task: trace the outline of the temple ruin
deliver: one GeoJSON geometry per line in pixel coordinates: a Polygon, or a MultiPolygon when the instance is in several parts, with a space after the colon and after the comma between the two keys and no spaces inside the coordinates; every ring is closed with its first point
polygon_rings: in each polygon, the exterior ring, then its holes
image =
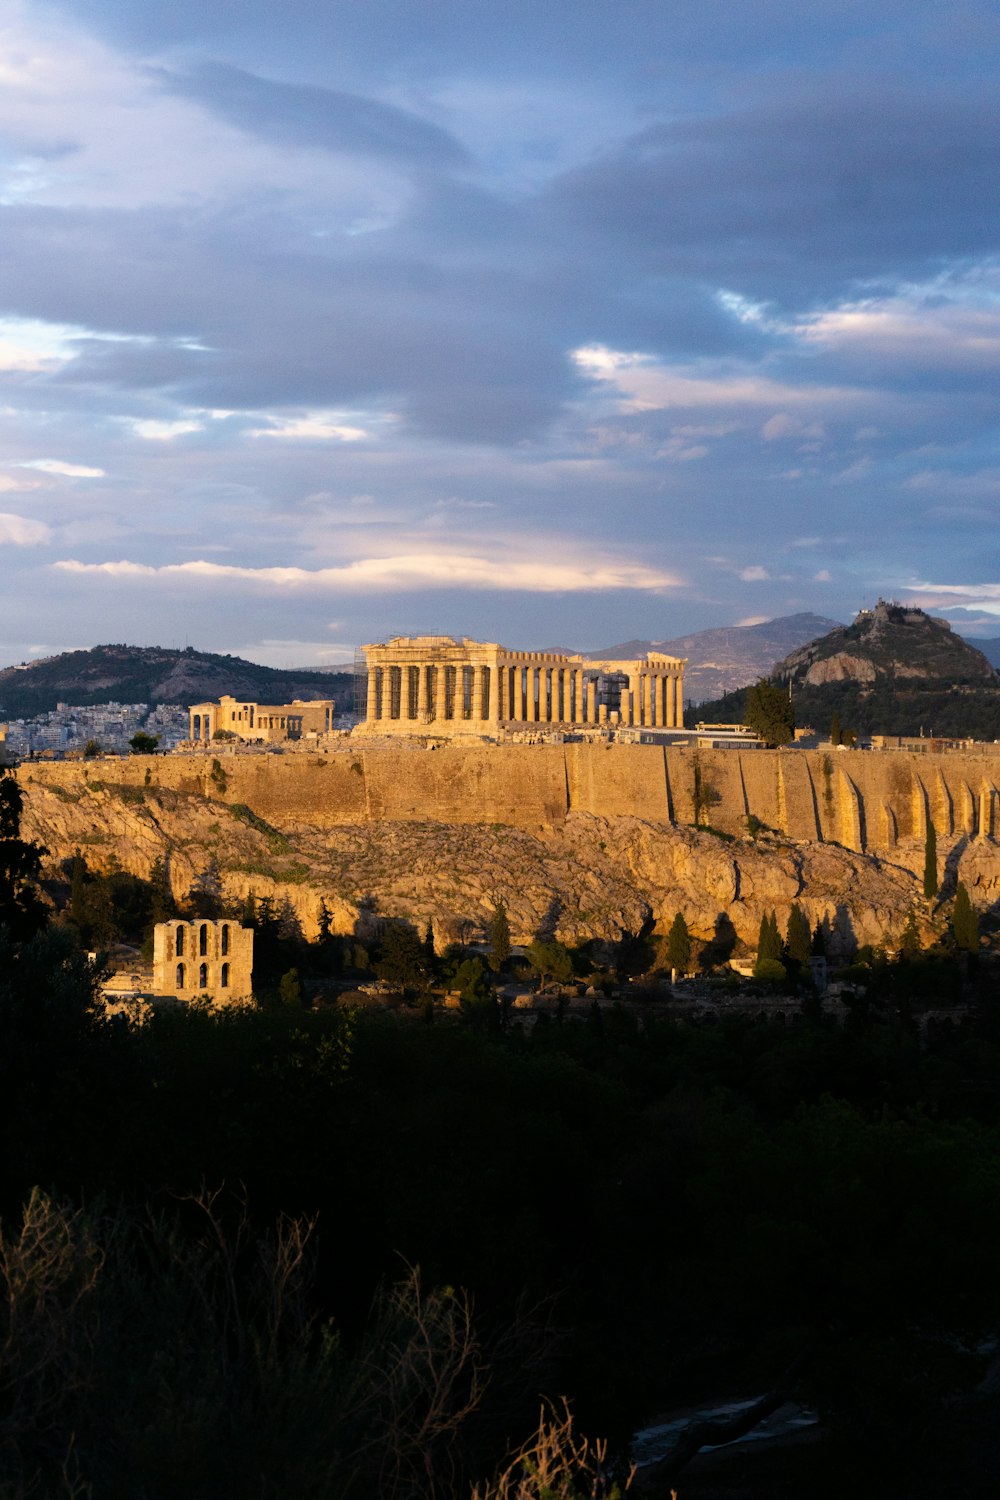
{"type": "Polygon", "coordinates": [[[264,705],[239,700],[229,695],[223,695],[218,702],[206,702],[193,705],[189,711],[189,737],[192,742],[210,741],[214,738],[230,738],[253,743],[278,743],[301,740],[304,736],[324,734],[331,729],[335,712],[335,700],[295,701],[282,705],[264,705]]]}
{"type": "Polygon", "coordinates": [[[206,995],[219,1004],[250,998],[252,992],[253,930],[230,920],[197,919],[189,921],[177,919],[154,925],[153,989],[158,996],[172,996],[186,1001],[206,995]]]}
{"type": "Polygon", "coordinates": [[[653,652],[635,660],[598,660],[551,652],[512,651],[498,644],[436,635],[393,638],[383,644],[366,644],[367,686],[366,731],[372,734],[502,737],[503,733],[549,727],[567,729],[614,725],[672,729],[683,725],[683,677],[686,660],[653,652]]]}

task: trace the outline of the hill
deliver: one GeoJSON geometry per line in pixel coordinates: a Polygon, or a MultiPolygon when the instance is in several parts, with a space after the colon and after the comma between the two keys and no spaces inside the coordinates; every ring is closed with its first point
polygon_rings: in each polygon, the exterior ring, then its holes
{"type": "Polygon", "coordinates": [[[201,652],[189,647],[184,650],[116,644],[69,652],[0,670],[0,718],[26,718],[54,709],[58,701],[81,707],[110,701],[178,704],[184,706],[229,694],[260,702],[285,702],[295,698],[310,700],[333,696],[349,708],[353,691],[351,677],[312,671],[292,671],[267,667],[232,656],[201,652]]]}
{"type": "Polygon", "coordinates": [[[714,628],[663,641],[633,640],[602,649],[581,653],[592,658],[631,658],[645,655],[650,650],[688,658],[688,664],[685,674],[685,700],[696,704],[743,687],[771,673],[776,663],[799,647],[840,626],[839,622],[811,613],[798,613],[749,626],[733,626],[714,628]]]}
{"type": "MultiPolygon", "coordinates": [[[[930,617],[920,610],[880,600],[873,611],[862,611],[850,626],[841,626],[791,653],[775,666],[769,680],[792,691],[798,725],[811,724],[825,734],[836,711],[843,725],[860,733],[927,734],[993,739],[1000,736],[1000,675],[982,653],[950,629],[948,622],[930,617]]],[[[735,694],[701,706],[698,717],[729,721],[742,715],[744,694],[735,694]]]]}

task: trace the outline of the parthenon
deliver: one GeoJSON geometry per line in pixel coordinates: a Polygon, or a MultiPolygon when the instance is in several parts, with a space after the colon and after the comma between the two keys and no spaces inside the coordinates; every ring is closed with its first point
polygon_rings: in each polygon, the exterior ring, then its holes
{"type": "Polygon", "coordinates": [[[683,677],[686,660],[652,652],[636,660],[598,660],[559,653],[510,650],[498,644],[436,635],[391,638],[387,643],[366,645],[367,683],[366,732],[377,734],[446,736],[465,734],[496,738],[502,731],[529,730],[545,726],[571,728],[614,724],[672,729],[683,724],[683,677]]]}

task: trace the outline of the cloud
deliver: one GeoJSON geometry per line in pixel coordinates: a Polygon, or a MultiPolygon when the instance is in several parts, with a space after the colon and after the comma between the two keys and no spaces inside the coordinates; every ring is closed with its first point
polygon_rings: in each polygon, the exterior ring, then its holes
{"type": "Polygon", "coordinates": [[[52,534],[49,526],[42,522],[10,513],[0,512],[0,544],[19,546],[35,546],[44,544],[50,540],[52,534]]]}
{"type": "Polygon", "coordinates": [[[205,63],[186,73],[149,70],[165,91],[196,101],[234,125],[274,142],[335,152],[360,153],[428,166],[454,168],[466,165],[469,157],[450,133],[410,112],[372,98],[313,85],[285,83],[221,63],[205,63]]]}
{"type": "Polygon", "coordinates": [[[951,88],[882,77],[847,82],[831,70],[822,82],[778,87],[770,99],[727,111],[702,108],[650,126],[554,182],[548,200],[549,212],[593,243],[616,251],[633,267],[661,275],[681,273],[724,289],[743,317],[760,301],[794,306],[888,272],[895,278],[940,266],[941,259],[993,254],[996,228],[984,205],[992,203],[1000,161],[1000,123],[990,85],[951,88]]]}
{"type": "Polygon", "coordinates": [[[601,562],[539,561],[505,558],[500,565],[495,555],[415,553],[407,555],[358,559],[344,565],[311,570],[298,567],[255,568],[213,563],[201,560],[177,564],[149,565],[126,560],[92,563],[69,559],[53,563],[54,568],[71,574],[166,580],[228,581],[282,589],[313,589],[393,593],[435,588],[550,593],[620,590],[658,591],[678,586],[680,580],[672,573],[604,558],[601,562]]]}
{"type": "Polygon", "coordinates": [[[132,428],[138,436],[150,441],[164,442],[187,433],[204,430],[204,423],[191,419],[164,420],[148,419],[128,419],[132,428]]]}
{"type": "MultiPolygon", "coordinates": [[[[623,398],[623,411],[648,411],[675,408],[705,408],[739,406],[765,406],[839,403],[858,400],[858,393],[846,387],[826,387],[778,382],[757,371],[722,372],[713,376],[682,366],[667,367],[648,354],[615,350],[596,344],[573,349],[571,357],[579,369],[594,380],[612,385],[623,398]]],[[[782,436],[787,431],[812,432],[787,414],[778,414],[768,425],[777,424],[769,436],[782,436]]]]}
{"type": "Polygon", "coordinates": [[[739,576],[742,581],[749,582],[766,581],[770,579],[770,573],[762,565],[753,565],[744,568],[739,572],[739,576]]]}
{"type": "Polygon", "coordinates": [[[322,440],[334,440],[344,442],[357,442],[370,436],[365,429],[337,422],[321,413],[311,413],[302,417],[270,420],[267,426],[248,429],[248,436],[259,438],[322,440]]]}
{"type": "Polygon", "coordinates": [[[37,460],[24,461],[13,466],[32,469],[65,477],[97,478],[106,476],[106,471],[100,468],[89,467],[56,460],[43,459],[37,460]]]}

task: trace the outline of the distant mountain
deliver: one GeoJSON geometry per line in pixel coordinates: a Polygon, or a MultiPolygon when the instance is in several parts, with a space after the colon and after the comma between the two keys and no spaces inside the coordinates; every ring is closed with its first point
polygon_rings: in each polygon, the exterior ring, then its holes
{"type": "Polygon", "coordinates": [[[947,621],[929,616],[921,610],[880,600],[874,610],[862,610],[850,626],[842,626],[792,652],[775,666],[773,676],[800,688],[847,681],[871,684],[891,680],[898,684],[906,680],[1000,686],[1000,676],[984,654],[951,630],[947,621]]]}
{"type": "MultiPolygon", "coordinates": [[[[862,734],[943,735],[993,739],[1000,735],[1000,674],[979,650],[952,631],[946,621],[930,617],[921,610],[879,600],[874,610],[863,610],[850,626],[842,626],[789,654],[775,666],[770,679],[778,685],[790,687],[795,706],[796,722],[826,732],[836,711],[843,726],[862,734]]],[[[725,721],[742,717],[743,694],[735,694],[703,707],[704,716],[725,721]]]]}
{"type": "Polygon", "coordinates": [[[351,678],[313,670],[291,671],[266,667],[235,657],[196,651],[122,645],[105,645],[86,650],[74,651],[0,670],[0,720],[28,717],[54,709],[58,701],[83,706],[111,701],[179,704],[185,706],[231,694],[251,701],[281,703],[296,698],[308,700],[333,697],[345,708],[350,707],[351,678]]]}
{"type": "Polygon", "coordinates": [[[777,662],[794,650],[840,626],[839,622],[811,613],[799,613],[754,625],[713,628],[665,641],[633,640],[602,649],[581,653],[592,658],[631,658],[643,656],[650,650],[688,658],[685,674],[685,700],[696,704],[735,690],[769,675],[777,662]]]}
{"type": "Polygon", "coordinates": [[[974,645],[987,659],[995,667],[1000,668],[1000,638],[988,638],[974,641],[970,640],[969,644],[974,645]]]}

